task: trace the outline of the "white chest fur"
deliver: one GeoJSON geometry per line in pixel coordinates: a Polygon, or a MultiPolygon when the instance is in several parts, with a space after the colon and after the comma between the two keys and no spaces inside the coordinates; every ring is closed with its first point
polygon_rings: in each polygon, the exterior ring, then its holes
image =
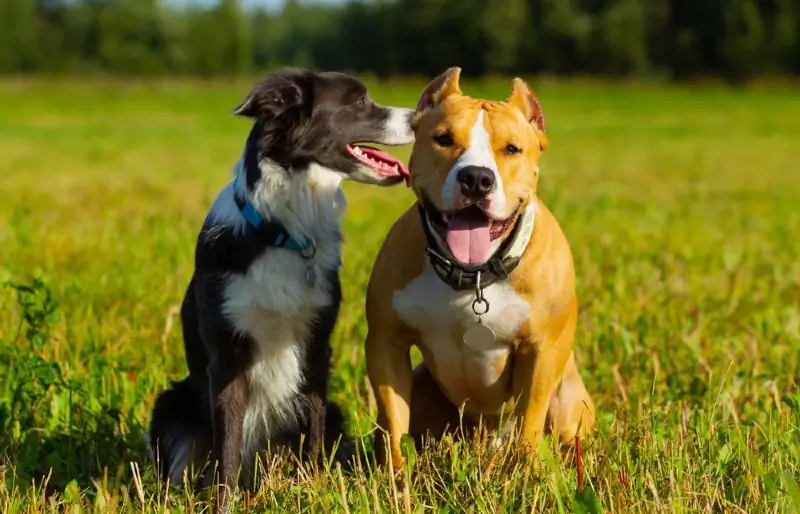
{"type": "MultiPolygon", "coordinates": [[[[310,329],[314,321],[314,313],[332,303],[331,286],[326,274],[338,268],[340,261],[340,220],[346,205],[340,189],[341,174],[314,165],[304,173],[288,175],[271,163],[261,162],[263,176],[250,200],[264,216],[279,219],[293,236],[299,235],[316,240],[317,250],[313,261],[306,260],[298,253],[287,249],[270,248],[252,262],[244,274],[231,274],[226,279],[222,310],[237,332],[248,335],[256,342],[255,354],[247,373],[249,391],[241,451],[243,465],[250,466],[257,451],[265,449],[267,441],[279,431],[297,424],[299,394],[304,378],[304,359],[310,329]],[[306,279],[306,271],[311,264],[315,268],[316,281],[310,284],[306,279]]],[[[246,223],[233,198],[233,185],[229,184],[220,194],[212,207],[211,216],[221,223],[243,230],[246,223]]],[[[246,180],[240,161],[235,169],[241,185],[246,180]]]]}
{"type": "Polygon", "coordinates": [[[297,423],[297,401],[299,390],[303,383],[303,362],[314,311],[330,304],[332,300],[328,289],[329,285],[321,275],[313,288],[305,279],[305,264],[302,259],[288,251],[270,250],[253,263],[246,274],[229,277],[223,310],[238,332],[249,334],[256,343],[256,353],[248,371],[249,399],[244,421],[242,452],[243,462],[248,462],[256,451],[265,448],[266,441],[276,432],[291,427],[297,423]]]}
{"type": "Polygon", "coordinates": [[[393,305],[401,320],[421,333],[424,348],[423,353],[435,362],[430,363],[437,381],[451,401],[458,405],[468,400],[467,410],[489,413],[499,409],[501,403],[507,399],[508,385],[504,379],[505,364],[509,351],[508,345],[522,324],[530,316],[530,305],[505,282],[498,282],[484,290],[484,297],[490,302],[490,310],[482,316],[482,323],[492,329],[496,336],[496,344],[494,348],[479,351],[466,346],[461,337],[465,330],[477,323],[477,318],[471,307],[475,297],[474,291],[455,291],[441,281],[427,263],[423,273],[404,288],[394,294],[393,305]]]}

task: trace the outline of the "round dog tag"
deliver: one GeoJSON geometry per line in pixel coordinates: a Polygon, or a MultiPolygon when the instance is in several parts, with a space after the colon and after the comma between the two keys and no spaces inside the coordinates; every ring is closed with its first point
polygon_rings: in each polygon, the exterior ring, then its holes
{"type": "Polygon", "coordinates": [[[465,344],[475,350],[488,350],[494,348],[495,342],[495,335],[492,329],[482,324],[476,324],[465,331],[462,337],[465,344]]]}
{"type": "Polygon", "coordinates": [[[315,286],[316,282],[316,274],[315,270],[313,266],[311,266],[306,269],[306,279],[309,286],[313,288],[315,286]]]}

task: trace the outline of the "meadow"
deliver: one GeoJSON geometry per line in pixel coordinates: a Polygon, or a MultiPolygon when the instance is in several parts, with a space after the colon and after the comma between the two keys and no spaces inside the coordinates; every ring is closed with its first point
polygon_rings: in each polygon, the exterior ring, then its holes
{"type": "MultiPolygon", "coordinates": [[[[572,246],[581,314],[576,349],[580,369],[598,408],[598,433],[582,443],[579,473],[577,456],[544,444],[537,469],[480,446],[447,441],[416,458],[403,483],[367,466],[350,475],[331,469],[316,477],[273,469],[260,493],[235,507],[237,512],[707,512],[778,513],[800,510],[800,93],[787,87],[724,88],[533,81],[546,113],[551,146],[543,156],[540,195],[559,220],[572,246]]],[[[202,495],[156,485],[143,440],[155,396],[172,380],[185,375],[178,307],[192,270],[194,241],[211,201],[228,179],[250,126],[229,114],[253,81],[182,82],[7,80],[0,82],[0,366],[0,512],[200,512],[207,508],[202,495]]],[[[352,431],[369,451],[374,433],[375,404],[367,383],[362,347],[366,332],[363,298],[372,262],[390,225],[414,200],[409,190],[348,184],[343,279],[345,300],[334,338],[332,398],[344,405],[352,431]]],[[[373,96],[382,102],[413,107],[423,82],[370,83],[373,96]]],[[[465,81],[465,93],[504,99],[509,80],[465,81]]],[[[394,150],[405,159],[409,148],[394,150]]]]}

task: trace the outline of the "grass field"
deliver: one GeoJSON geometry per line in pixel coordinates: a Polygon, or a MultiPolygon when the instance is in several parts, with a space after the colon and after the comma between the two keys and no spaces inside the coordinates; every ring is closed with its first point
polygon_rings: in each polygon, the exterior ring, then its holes
{"type": "MultiPolygon", "coordinates": [[[[800,94],[779,88],[744,91],[534,82],[547,116],[551,146],[543,156],[540,195],[560,221],[575,254],[581,312],[577,348],[579,366],[598,407],[599,436],[583,443],[581,491],[574,457],[543,448],[539,470],[489,455],[485,449],[447,443],[418,458],[403,487],[379,470],[362,469],[350,476],[331,471],[312,481],[276,471],[248,506],[255,512],[800,512],[800,94]]],[[[0,82],[0,281],[7,284],[0,289],[0,511],[9,512],[69,510],[198,512],[206,508],[198,495],[155,486],[142,439],[156,393],[185,373],[177,309],[192,269],[194,239],[213,197],[228,179],[249,127],[228,114],[251,82],[219,83],[0,82]]],[[[362,345],[366,330],[362,299],[373,259],[391,223],[413,200],[406,187],[383,189],[347,184],[349,211],[345,228],[344,303],[335,336],[333,397],[346,407],[352,431],[371,447],[375,407],[367,385],[362,345]]],[[[423,83],[373,86],[373,96],[381,102],[412,106],[423,83]]],[[[476,96],[506,97],[509,82],[465,83],[465,91],[476,96]]]]}

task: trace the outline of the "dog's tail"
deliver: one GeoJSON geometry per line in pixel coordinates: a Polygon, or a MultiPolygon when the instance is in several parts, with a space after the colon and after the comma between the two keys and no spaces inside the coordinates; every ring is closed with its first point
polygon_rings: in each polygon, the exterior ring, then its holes
{"type": "Polygon", "coordinates": [[[157,473],[161,480],[169,479],[172,484],[183,484],[185,468],[189,467],[189,474],[193,465],[201,465],[205,463],[196,461],[207,457],[210,450],[210,435],[209,422],[203,414],[208,412],[190,377],[178,382],[173,382],[171,388],[164,391],[157,397],[153,411],[150,425],[149,442],[151,454],[157,473]]]}

